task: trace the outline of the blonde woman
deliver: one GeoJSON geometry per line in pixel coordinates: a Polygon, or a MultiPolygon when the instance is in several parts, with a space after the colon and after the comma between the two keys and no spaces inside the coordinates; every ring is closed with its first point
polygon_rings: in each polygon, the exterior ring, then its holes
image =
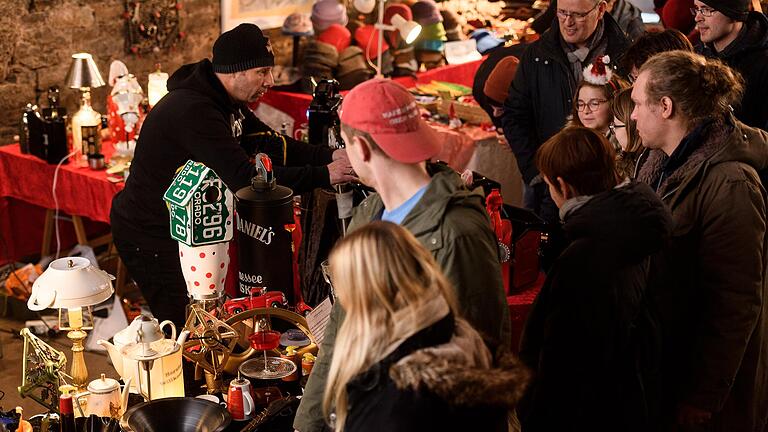
{"type": "Polygon", "coordinates": [[[458,316],[454,292],[431,255],[406,229],[388,222],[374,222],[353,232],[339,243],[330,255],[330,271],[337,297],[347,314],[339,330],[324,397],[323,408],[329,423],[335,431],[395,431],[458,430],[507,431],[507,413],[519,398],[527,380],[527,373],[511,355],[501,356],[496,367],[480,335],[458,316]]]}

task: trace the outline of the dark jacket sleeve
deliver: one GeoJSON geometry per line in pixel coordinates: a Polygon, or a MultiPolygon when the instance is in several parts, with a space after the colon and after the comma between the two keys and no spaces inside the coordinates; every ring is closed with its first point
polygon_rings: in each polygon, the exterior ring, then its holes
{"type": "Polygon", "coordinates": [[[764,290],[766,210],[764,194],[753,174],[743,167],[738,174],[725,176],[720,170],[735,169],[731,163],[728,169],[721,164],[713,168],[707,176],[720,178],[706,183],[701,190],[702,234],[697,260],[700,271],[698,291],[702,297],[702,317],[693,358],[697,359],[693,373],[693,390],[686,401],[692,405],[713,412],[718,412],[727,399],[760,314],[764,290]]]}
{"type": "Polygon", "coordinates": [[[317,188],[330,186],[330,179],[327,166],[332,160],[333,149],[323,146],[313,145],[296,140],[288,136],[280,134],[273,130],[249,111],[245,115],[242,143],[248,153],[264,152],[273,160],[275,176],[279,184],[285,185],[297,192],[303,192],[317,188]]]}
{"type": "Polygon", "coordinates": [[[251,178],[255,175],[255,169],[249,157],[236,139],[232,136],[231,127],[218,110],[212,109],[208,101],[193,101],[178,113],[180,119],[195,119],[191,122],[184,122],[185,126],[177,129],[177,133],[182,147],[191,154],[193,159],[204,164],[215,171],[233,193],[250,183],[251,178]]]}
{"type": "Polygon", "coordinates": [[[306,385],[302,399],[296,414],[293,427],[300,432],[321,432],[325,426],[325,422],[322,405],[328,374],[333,356],[336,336],[346,314],[337,301],[333,307],[324,335],[324,339],[318,354],[316,361],[306,385]]]}
{"type": "Polygon", "coordinates": [[[532,46],[523,54],[515,75],[510,87],[508,96],[505,102],[502,123],[504,134],[515,156],[519,169],[526,184],[529,184],[538,173],[534,160],[537,147],[533,140],[535,128],[531,88],[532,83],[528,81],[532,71],[531,52],[535,50],[532,46]]]}

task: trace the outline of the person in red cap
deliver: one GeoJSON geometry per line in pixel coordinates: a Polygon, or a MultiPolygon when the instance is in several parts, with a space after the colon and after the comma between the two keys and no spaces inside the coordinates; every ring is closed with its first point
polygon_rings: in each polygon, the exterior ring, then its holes
{"type": "MultiPolygon", "coordinates": [[[[509,346],[510,323],[502,281],[496,239],[490,228],[490,222],[483,206],[483,196],[478,192],[468,190],[457,173],[445,166],[429,164],[429,160],[438,154],[442,146],[439,136],[421,117],[419,109],[412,95],[401,85],[391,80],[373,79],[359,85],[350,91],[343,102],[341,112],[342,133],[353,168],[362,182],[377,190],[354,209],[349,228],[350,232],[372,221],[381,220],[399,224],[409,230],[432,254],[455,289],[462,315],[482,335],[485,342],[492,351],[509,346]]],[[[322,402],[328,371],[331,363],[337,330],[344,318],[344,312],[336,302],[324,336],[323,344],[297,413],[294,427],[301,432],[321,431],[326,421],[323,414],[322,402]]]]}

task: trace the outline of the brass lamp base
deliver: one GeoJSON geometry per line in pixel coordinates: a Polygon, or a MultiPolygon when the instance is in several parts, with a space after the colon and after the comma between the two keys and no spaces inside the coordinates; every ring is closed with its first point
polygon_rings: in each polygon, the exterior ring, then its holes
{"type": "Polygon", "coordinates": [[[78,391],[83,391],[86,389],[88,377],[88,373],[83,353],[84,349],[84,345],[83,342],[87,336],[87,332],[80,330],[72,330],[67,333],[67,338],[72,341],[72,361],[70,374],[72,379],[72,384],[77,387],[78,391]]]}

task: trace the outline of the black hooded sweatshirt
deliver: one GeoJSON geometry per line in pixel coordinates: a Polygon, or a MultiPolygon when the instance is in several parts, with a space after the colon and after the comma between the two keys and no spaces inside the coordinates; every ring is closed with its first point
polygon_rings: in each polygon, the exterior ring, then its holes
{"type": "Polygon", "coordinates": [[[750,126],[768,130],[768,17],[762,13],[750,12],[742,30],[737,38],[721,52],[717,52],[712,44],[699,44],[696,48],[697,52],[711,58],[718,58],[737,71],[743,76],[746,84],[744,95],[741,103],[735,106],[735,116],[742,122],[750,126]]]}
{"type": "Polygon", "coordinates": [[[131,241],[141,247],[160,250],[175,250],[178,244],[170,238],[169,215],[163,196],[179,168],[190,159],[204,164],[215,171],[233,193],[249,184],[256,171],[249,157],[257,151],[265,152],[272,158],[275,176],[278,182],[298,192],[329,186],[329,175],[326,165],[332,161],[332,150],[326,147],[306,144],[278,134],[257,118],[245,106],[232,102],[223,86],[212,70],[212,63],[208,59],[195,63],[182,66],[168,80],[169,93],[155,105],[143,124],[125,189],[112,200],[111,219],[113,235],[131,241]]]}
{"type": "Polygon", "coordinates": [[[651,280],[649,257],[662,249],[672,230],[671,216],[652,189],[645,184],[631,183],[596,195],[580,207],[566,215],[563,228],[569,244],[554,263],[528,317],[521,342],[520,358],[534,373],[533,381],[517,409],[523,431],[651,431],[657,415],[654,405],[658,398],[658,376],[656,372],[661,343],[653,312],[646,304],[646,291],[651,280]]]}

